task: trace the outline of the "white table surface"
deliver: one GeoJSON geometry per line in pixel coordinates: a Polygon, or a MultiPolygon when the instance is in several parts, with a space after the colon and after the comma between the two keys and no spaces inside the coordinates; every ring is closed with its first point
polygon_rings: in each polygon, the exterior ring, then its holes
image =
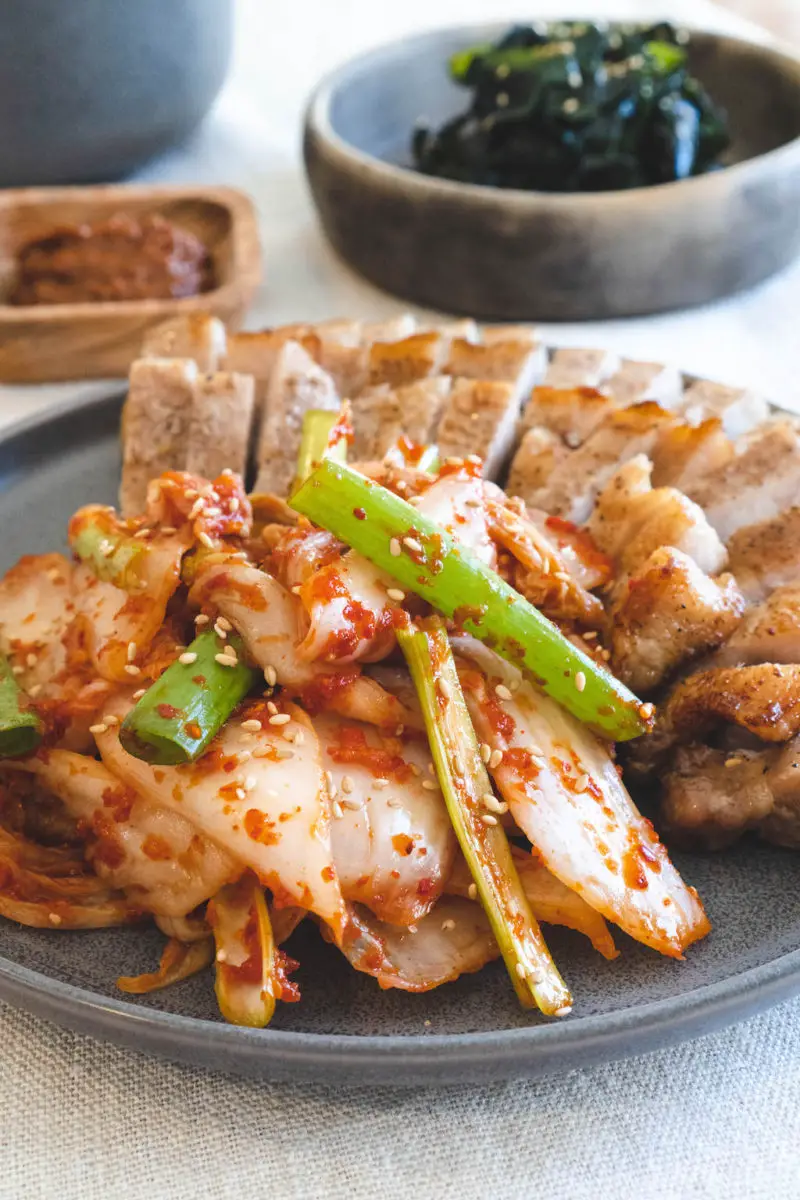
{"type": "MultiPolygon", "coordinates": [[[[22,1197],[100,1198],[267,1197],[271,1200],[434,1197],[438,1200],[513,1200],[548,1194],[576,1200],[683,1200],[690,1197],[800,1197],[800,1002],[792,1002],[733,1029],[668,1051],[543,1082],[444,1091],[366,1092],[246,1083],[172,1066],[69,1034],[0,1005],[0,1200],[22,1197]]],[[[304,98],[319,75],[356,50],[423,26],[516,15],[488,0],[292,0],[283,4],[241,0],[234,70],[211,118],[192,143],[143,171],[142,179],[226,183],[246,188],[259,204],[266,280],[250,319],[252,326],[337,314],[380,315],[395,310],[395,302],[360,281],[339,263],[322,240],[300,172],[299,124],[304,98]]],[[[609,345],[633,356],[674,362],[688,370],[732,382],[754,383],[782,403],[800,408],[800,378],[796,369],[800,266],[744,296],[688,313],[624,321],[547,327],[552,343],[609,345]]],[[[614,4],[614,15],[681,19],[735,31],[747,28],[703,0],[614,4]]],[[[39,388],[0,387],[0,425],[103,383],[39,388]]],[[[534,15],[575,15],[572,4],[552,3],[534,15]]],[[[582,0],[579,15],[609,15],[605,4],[582,0]]]]}

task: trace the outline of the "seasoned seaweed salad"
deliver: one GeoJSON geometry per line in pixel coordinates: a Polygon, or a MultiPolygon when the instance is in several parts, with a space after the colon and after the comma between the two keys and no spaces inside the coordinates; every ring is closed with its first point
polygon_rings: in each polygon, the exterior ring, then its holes
{"type": "Polygon", "coordinates": [[[729,141],[727,116],[690,73],[687,55],[688,33],[665,23],[645,26],[561,23],[514,27],[496,43],[481,45],[455,54],[449,62],[450,77],[473,93],[468,110],[434,131],[420,123],[413,135],[412,149],[416,167],[426,174],[488,186],[557,192],[603,191],[659,184],[705,173],[717,167],[729,141]]]}

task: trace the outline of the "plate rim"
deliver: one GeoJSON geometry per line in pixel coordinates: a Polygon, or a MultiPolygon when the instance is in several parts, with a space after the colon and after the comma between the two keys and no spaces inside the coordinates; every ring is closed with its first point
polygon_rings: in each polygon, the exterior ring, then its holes
{"type": "MultiPolygon", "coordinates": [[[[529,1026],[459,1033],[360,1034],[320,1033],[272,1029],[254,1030],[135,1004],[43,973],[0,955],[0,1000],[78,1032],[193,1064],[274,1079],[320,1082],[319,1071],[331,1071],[325,1081],[359,1085],[380,1084],[394,1086],[480,1082],[554,1073],[559,1070],[624,1058],[707,1033],[770,1007],[800,992],[800,947],[758,965],[676,995],[561,1022],[546,1022],[536,1017],[529,1026]]],[[[125,394],[124,384],[110,383],[106,393],[53,403],[0,429],[0,447],[70,417],[119,406],[125,394]]],[[[13,483],[29,471],[24,459],[13,473],[13,483]]]]}

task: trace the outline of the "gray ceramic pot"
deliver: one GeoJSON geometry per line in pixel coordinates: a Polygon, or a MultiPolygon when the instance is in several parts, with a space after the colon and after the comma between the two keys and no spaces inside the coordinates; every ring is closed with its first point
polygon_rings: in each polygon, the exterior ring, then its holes
{"type": "Polygon", "coordinates": [[[224,79],[230,56],[233,0],[0,0],[0,186],[110,181],[123,176],[188,135],[206,114],[224,79]]]}

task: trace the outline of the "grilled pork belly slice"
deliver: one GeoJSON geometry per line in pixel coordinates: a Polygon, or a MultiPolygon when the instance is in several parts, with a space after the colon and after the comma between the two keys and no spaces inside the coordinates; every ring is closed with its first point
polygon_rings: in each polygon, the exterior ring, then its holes
{"type": "Polygon", "coordinates": [[[697,424],[709,418],[719,418],[727,435],[733,439],[751,431],[767,419],[768,405],[765,399],[751,390],[733,388],[709,381],[696,381],[686,391],[677,409],[690,424],[697,424]]]}
{"type": "Polygon", "coordinates": [[[445,402],[441,419],[435,435],[441,458],[465,458],[470,455],[476,455],[482,459],[482,474],[488,478],[498,477],[512,450],[519,409],[519,394],[513,384],[497,381],[475,381],[467,379],[456,379],[445,402]]]}
{"type": "Polygon", "coordinates": [[[747,831],[759,828],[773,810],[775,799],[766,774],[768,764],[763,753],[740,752],[736,754],[702,745],[678,748],[673,764],[664,777],[661,815],[670,839],[686,845],[718,850],[728,847],[747,831]]]}
{"type": "Polygon", "coordinates": [[[198,371],[196,364],[188,359],[143,358],[135,361],[130,368],[128,395],[123,408],[121,424],[122,456],[122,472],[120,490],[120,506],[123,516],[137,515],[145,510],[148,482],[166,471],[182,469],[191,422],[198,371]]]}
{"type": "Polygon", "coordinates": [[[542,427],[560,436],[572,449],[581,445],[602,420],[619,406],[610,395],[591,387],[561,388],[540,386],[533,389],[530,400],[523,411],[519,426],[521,434],[534,427],[542,427]]]}
{"type": "Polygon", "coordinates": [[[679,406],[683,393],[683,382],[677,369],[660,364],[623,359],[618,369],[603,384],[604,391],[611,395],[619,407],[651,400],[670,410],[674,410],[679,406]]]}
{"type": "Polygon", "coordinates": [[[432,442],[442,409],[450,390],[452,382],[448,376],[438,376],[393,389],[385,385],[364,390],[352,403],[352,413],[355,438],[350,457],[357,462],[382,460],[405,437],[413,444],[421,446],[432,442]]]}
{"type": "Polygon", "coordinates": [[[727,464],[693,484],[689,491],[691,498],[702,506],[709,521],[726,543],[739,529],[773,519],[786,509],[795,504],[800,493],[800,435],[794,423],[788,420],[771,422],[752,435],[739,455],[727,464]]]}
{"type": "Polygon", "coordinates": [[[714,655],[712,665],[722,667],[755,665],[765,663],[791,664],[800,662],[800,587],[778,588],[763,602],[747,612],[731,637],[714,655]]]}
{"type": "Polygon", "coordinates": [[[254,490],[258,492],[272,492],[282,495],[288,494],[295,472],[305,414],[312,409],[335,411],[339,406],[339,399],[333,379],[309,355],[297,342],[288,341],[279,352],[267,386],[256,455],[258,472],[254,490]]]}
{"type": "Polygon", "coordinates": [[[438,374],[451,372],[445,371],[444,366],[451,339],[437,331],[430,330],[425,332],[418,332],[398,341],[374,342],[367,349],[365,386],[388,384],[392,387],[398,387],[438,374]]]}
{"type": "Polygon", "coordinates": [[[559,437],[544,427],[534,426],[525,432],[511,463],[506,488],[509,494],[520,497],[526,504],[542,489],[558,464],[564,461],[571,453],[559,437]]]}
{"type": "Polygon", "coordinates": [[[800,583],[800,507],[792,507],[767,520],[741,528],[728,540],[729,565],[748,601],[753,604],[767,597],[773,589],[800,583]]]}
{"type": "Polygon", "coordinates": [[[663,431],[653,450],[653,486],[671,486],[687,493],[694,484],[701,483],[711,473],[727,465],[735,456],[735,446],[723,430],[721,421],[717,418],[710,418],[695,426],[684,423],[677,424],[663,431]]]}
{"type": "Polygon", "coordinates": [[[562,348],[554,351],[542,383],[549,387],[556,388],[598,387],[609,379],[621,368],[621,358],[612,351],[599,349],[575,348],[562,348]]]}
{"type": "Polygon", "coordinates": [[[722,644],[736,628],[744,608],[744,601],[732,576],[722,576],[717,582],[706,575],[689,556],[667,545],[654,551],[641,567],[627,580],[610,609],[612,669],[636,694],[647,694],[659,686],[680,665],[722,644]]]}
{"type": "Polygon", "coordinates": [[[521,396],[529,393],[531,388],[543,378],[547,365],[546,349],[534,331],[518,330],[503,337],[499,331],[484,344],[478,344],[465,338],[453,338],[443,370],[448,374],[475,380],[488,380],[513,383],[521,396]]]}
{"type": "Polygon", "coordinates": [[[661,732],[670,734],[673,742],[693,740],[707,732],[726,724],[731,724],[765,742],[776,743],[790,740],[800,729],[800,665],[762,663],[739,668],[714,667],[698,672],[679,682],[669,696],[660,717],[655,737],[661,732]]]}
{"type": "Polygon", "coordinates": [[[621,465],[638,454],[649,454],[663,430],[675,419],[656,404],[648,402],[610,413],[594,430],[583,444],[555,467],[548,481],[529,499],[532,505],[581,525],[589,519],[597,497],[621,465]]]}
{"type": "MultiPolygon", "coordinates": [[[[601,550],[613,559],[620,574],[626,576],[641,567],[657,549],[667,546],[688,555],[706,575],[716,575],[724,568],[727,558],[726,550],[700,507],[674,488],[652,488],[650,480],[652,465],[643,454],[638,454],[619,468],[607,482],[587,523],[587,530],[601,550]]],[[[619,580],[618,587],[624,586],[624,580],[619,580]]]]}
{"type": "Polygon", "coordinates": [[[199,377],[196,385],[190,420],[184,470],[214,480],[228,468],[244,478],[247,469],[254,412],[254,381],[251,376],[219,372],[199,377]]]}
{"type": "Polygon", "coordinates": [[[219,318],[205,313],[196,312],[174,317],[148,330],[144,337],[140,354],[140,358],[176,358],[194,360],[200,373],[212,373],[220,370],[226,354],[227,338],[225,326],[219,318]]]}

